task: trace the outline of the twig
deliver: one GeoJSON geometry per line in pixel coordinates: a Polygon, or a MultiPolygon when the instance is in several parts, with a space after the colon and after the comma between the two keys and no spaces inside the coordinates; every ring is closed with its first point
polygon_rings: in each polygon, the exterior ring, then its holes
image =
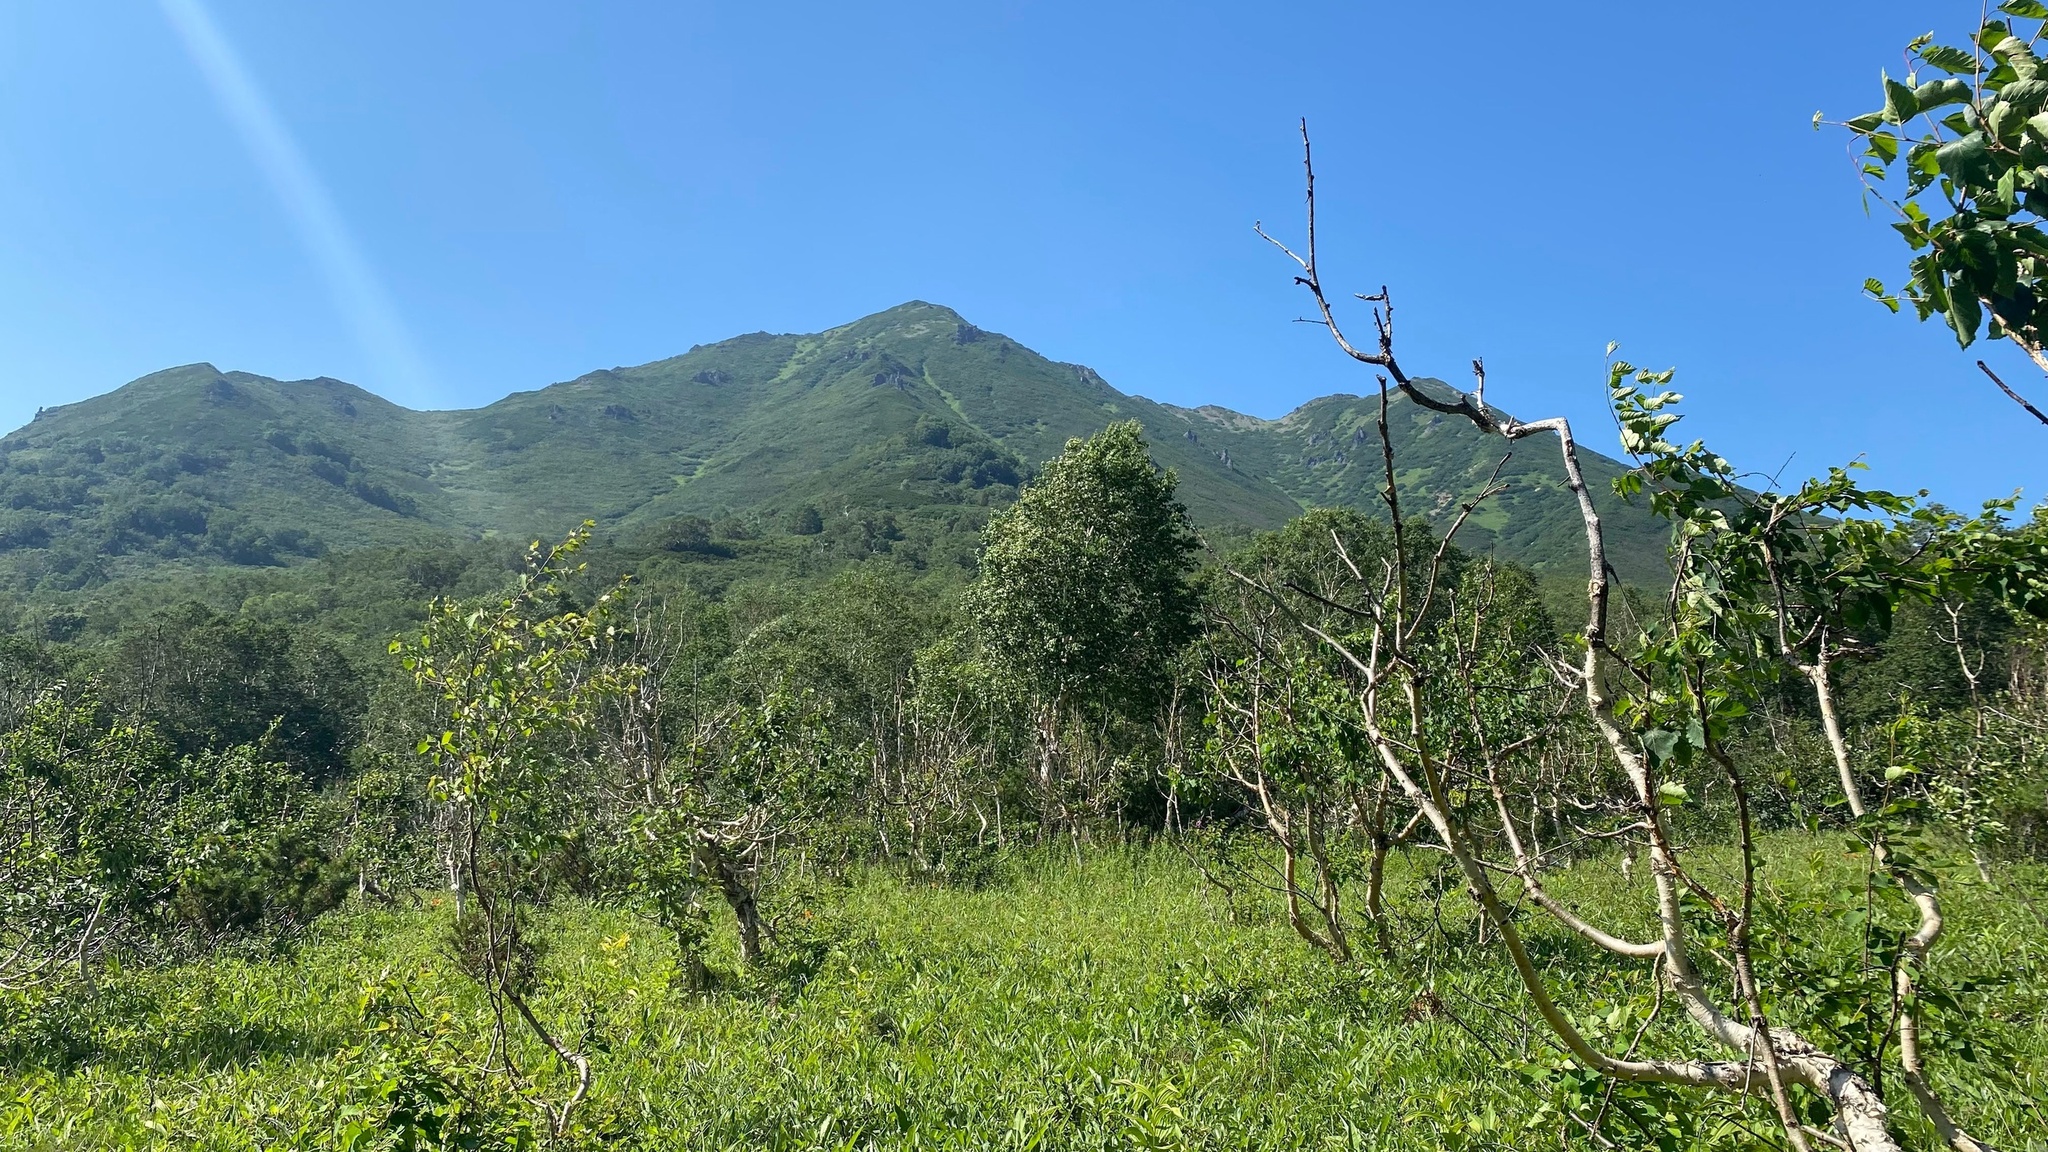
{"type": "Polygon", "coordinates": [[[2010,398],[2044,424],[2048,424],[2048,414],[2045,414],[2011,388],[1982,359],[1975,362],[1980,370],[2010,398]]]}

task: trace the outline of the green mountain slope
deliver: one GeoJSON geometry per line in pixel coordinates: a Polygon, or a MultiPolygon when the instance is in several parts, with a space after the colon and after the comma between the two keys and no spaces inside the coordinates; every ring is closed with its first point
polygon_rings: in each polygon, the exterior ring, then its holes
{"type": "MultiPolygon", "coordinates": [[[[923,519],[969,533],[1063,442],[1124,418],[1142,421],[1158,462],[1179,472],[1182,496],[1200,525],[1224,531],[1273,527],[1307,507],[1334,503],[1378,508],[1377,399],[1325,396],[1274,422],[1214,408],[1181,409],[1119,392],[1089,368],[1051,361],[944,308],[916,301],[817,335],[745,335],[642,366],[604,370],[464,412],[411,412],[336,379],[283,382],[198,364],[156,373],[88,401],[49,410],[0,441],[0,587],[26,593],[84,588],[163,567],[278,566],[323,553],[448,539],[553,535],[588,517],[616,532],[643,532],[680,517],[740,516],[767,525],[807,505],[831,516],[923,519]]],[[[1559,574],[1576,570],[1578,520],[1549,445],[1528,443],[1501,472],[1512,487],[1472,519],[1464,542],[1559,574]]],[[[1505,446],[1400,399],[1391,417],[1405,507],[1442,519],[1482,486],[1505,446]]],[[[1588,462],[1616,537],[1610,554],[1624,578],[1646,578],[1661,566],[1662,530],[1645,514],[1605,495],[1621,464],[1599,456],[1588,462]]]]}

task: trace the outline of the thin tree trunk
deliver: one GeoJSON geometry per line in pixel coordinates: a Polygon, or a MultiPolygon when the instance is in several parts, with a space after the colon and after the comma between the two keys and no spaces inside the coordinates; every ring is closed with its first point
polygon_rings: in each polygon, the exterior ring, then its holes
{"type": "Polygon", "coordinates": [[[741,870],[728,852],[700,837],[695,848],[700,868],[717,880],[722,895],[734,916],[738,931],[741,962],[750,967],[760,961],[762,928],[756,895],[741,874],[741,870]]]}

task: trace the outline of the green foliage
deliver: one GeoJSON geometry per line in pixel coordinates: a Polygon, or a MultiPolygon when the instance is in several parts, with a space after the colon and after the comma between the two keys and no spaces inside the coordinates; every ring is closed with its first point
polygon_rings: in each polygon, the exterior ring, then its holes
{"type": "Polygon", "coordinates": [[[1170,663],[1195,632],[1194,601],[1188,578],[1198,544],[1174,495],[1178,480],[1172,472],[1159,472],[1147,453],[1139,424],[1117,424],[1087,441],[1073,440],[1011,507],[992,520],[985,535],[981,577],[969,601],[986,646],[1002,665],[1046,697],[1106,710],[1144,710],[1165,696],[1170,663]]]}
{"type": "Polygon", "coordinates": [[[310,781],[337,778],[358,738],[358,720],[367,707],[365,688],[350,659],[318,632],[250,618],[222,616],[194,602],[158,614],[126,630],[100,659],[102,688],[112,706],[146,719],[179,755],[194,755],[265,741],[268,749],[310,781]]]}
{"type": "Polygon", "coordinates": [[[1357,626],[1355,569],[1384,575],[1394,561],[1391,527],[1348,510],[1323,509],[1311,511],[1277,532],[1262,534],[1228,557],[1222,570],[1206,573],[1205,602],[1214,623],[1207,636],[1204,740],[1188,775],[1176,781],[1187,804],[1213,803],[1211,791],[1247,788],[1265,800],[1310,816],[1316,808],[1330,811],[1348,802],[1350,791],[1370,783],[1377,774],[1358,714],[1353,671],[1328,645],[1302,628],[1304,622],[1342,639],[1354,635],[1357,626]]]}
{"type": "Polygon", "coordinates": [[[2024,619],[2015,616],[1990,589],[1983,589],[1966,599],[1954,602],[1957,617],[1950,619],[1947,603],[1910,599],[1899,605],[1884,635],[1863,637],[1870,649],[1842,668],[1842,709],[1846,722],[1856,726],[1885,723],[1897,715],[1903,698],[1910,698],[1918,709],[1945,713],[1966,709],[1972,701],[1967,669],[1982,663],[1980,678],[2002,687],[2010,681],[2008,659],[2019,651],[2024,619]],[[1958,639],[1970,664],[1958,659],[1958,639]]]}
{"type": "Polygon", "coordinates": [[[865,726],[876,711],[888,708],[904,690],[919,649],[935,638],[945,616],[929,589],[890,569],[857,568],[829,576],[775,617],[750,630],[734,653],[729,674],[763,693],[781,686],[812,692],[829,701],[831,713],[858,726],[845,736],[850,744],[869,736],[865,726]]]}
{"type": "Polygon", "coordinates": [[[76,963],[108,905],[143,912],[159,902],[171,885],[169,854],[155,843],[156,823],[171,800],[166,789],[152,788],[164,753],[147,731],[105,724],[91,700],[73,703],[50,691],[32,701],[0,744],[0,819],[0,890],[6,893],[0,919],[6,951],[16,956],[0,974],[10,983],[48,977],[69,958],[76,963]]]}
{"type": "Polygon", "coordinates": [[[829,825],[851,801],[850,755],[834,741],[818,696],[778,689],[761,698],[730,702],[698,721],[693,737],[671,751],[671,759],[639,782],[641,798],[629,810],[622,840],[630,854],[631,886],[659,923],[673,934],[687,966],[701,970],[709,920],[706,904],[722,898],[738,919],[742,962],[751,965],[761,960],[762,909],[791,853],[809,842],[816,826],[829,825]]]}
{"type": "Polygon", "coordinates": [[[170,913],[175,923],[205,942],[261,928],[298,929],[341,902],[353,880],[327,853],[328,833],[323,813],[307,809],[312,797],[289,766],[270,759],[264,746],[244,745],[182,761],[178,801],[167,824],[154,833],[169,849],[174,885],[170,894],[170,913]]]}
{"type": "MultiPolygon", "coordinates": [[[[2009,802],[2014,790],[1981,738],[1962,756],[1936,754],[1927,744],[1934,731],[1909,708],[1891,726],[1881,760],[1858,761],[1840,724],[1831,670],[1863,643],[1890,635],[1901,604],[1916,603],[1950,609],[1951,642],[1979,711],[1981,686],[1971,666],[1961,606],[1988,594],[2030,614],[2043,612],[2041,572],[2048,571],[2048,542],[2030,528],[2015,530],[2003,519],[2013,502],[1991,502],[1974,518],[1859,485],[1841,468],[1788,492],[1747,492],[1734,483],[1732,466],[1696,441],[1682,447],[1670,438],[1678,395],[1662,389],[1672,377],[1616,363],[1609,381],[1626,446],[1644,465],[1624,486],[1673,522],[1676,581],[1665,612],[1648,622],[1629,649],[1633,682],[1618,688],[1615,713],[1630,724],[1648,762],[1639,788],[1676,807],[1694,802],[1682,780],[1725,776],[1744,862],[1739,894],[1727,898],[1689,881],[1699,898],[1688,933],[1729,956],[1736,992],[1761,1014],[1769,990],[1773,1020],[1804,1016],[1806,1034],[1872,1085],[1884,1085],[1893,1063],[1925,1104],[1925,1066],[1932,1058],[1996,1069],[2004,1055],[1988,1052],[1962,1005],[1975,984],[1956,980],[1930,953],[1943,932],[1965,931],[1942,899],[1948,890],[1929,814],[1976,844],[1983,875],[1982,844],[1998,832],[1991,793],[2009,802]],[[1744,725],[1791,675],[1801,680],[1818,712],[1838,777],[1825,791],[1825,811],[1845,825],[1865,869],[1820,901],[1757,895],[1752,794],[1762,774],[1730,753],[1744,725]],[[1856,934],[1849,949],[1822,944],[1830,914],[1856,934]]],[[[1951,722],[1947,735],[1983,735],[1981,710],[1972,731],[1951,722]]]]}
{"type": "Polygon", "coordinates": [[[616,632],[607,621],[614,592],[605,592],[587,612],[562,606],[570,558],[589,537],[588,524],[555,547],[531,546],[527,570],[505,596],[475,606],[437,600],[417,641],[393,640],[391,650],[431,703],[438,733],[421,738],[416,748],[437,770],[429,786],[452,828],[446,845],[458,897],[473,897],[473,907],[459,906],[449,942],[463,969],[477,981],[494,1007],[494,1049],[507,1044],[508,1014],[513,1014],[562,1064],[577,1069],[579,1084],[558,1106],[531,1092],[529,1076],[509,1061],[498,1071],[543,1110],[551,1136],[564,1133],[589,1083],[589,1057],[565,1044],[531,1007],[540,958],[549,940],[531,929],[532,908],[548,896],[545,867],[578,848],[585,809],[565,786],[566,768],[577,763],[576,740],[593,727],[607,702],[631,689],[639,669],[597,659],[616,632]]]}
{"type": "MultiPolygon", "coordinates": [[[[1329,603],[1357,599],[1359,576],[1370,572],[1369,581],[1385,578],[1394,559],[1394,541],[1390,524],[1348,508],[1319,508],[1308,511],[1277,530],[1257,535],[1227,558],[1226,569],[1251,577],[1278,594],[1293,614],[1302,619],[1335,624],[1347,619],[1347,614],[1329,603]]],[[[1210,574],[1216,587],[1212,598],[1234,599],[1240,591],[1238,579],[1219,572],[1210,574]]],[[[1426,567],[1412,565],[1405,577],[1412,588],[1427,574],[1426,567]]],[[[1418,558],[1426,559],[1432,541],[1417,538],[1418,558]]],[[[1455,566],[1464,563],[1464,553],[1454,550],[1446,555],[1455,566]]]]}
{"type": "Polygon", "coordinates": [[[413,890],[446,883],[445,871],[437,866],[434,817],[427,777],[412,750],[394,751],[360,748],[347,781],[333,787],[326,798],[338,827],[335,854],[339,862],[353,872],[356,886],[362,893],[388,899],[413,890]]]}
{"type": "Polygon", "coordinates": [[[814,505],[806,504],[798,507],[788,516],[788,529],[793,535],[810,536],[824,532],[824,523],[819,511],[814,505]]]}
{"type": "Polygon", "coordinates": [[[2040,282],[2048,257],[2048,236],[2040,226],[2048,201],[2048,82],[2036,53],[2042,12],[2032,0],[2009,0],[1961,47],[1935,43],[1930,32],[1907,45],[1909,69],[1903,82],[1882,74],[1883,107],[1845,122],[1862,147],[1862,171],[1870,193],[1895,211],[1894,227],[1914,253],[1904,287],[1893,295],[1876,279],[1865,282],[1866,292],[1894,311],[1909,303],[1923,320],[1939,314],[1965,348],[1987,327],[1992,338],[2010,337],[2036,355],[2042,350],[2040,282]]]}
{"type": "Polygon", "coordinates": [[[552,548],[532,547],[529,569],[510,592],[494,602],[474,606],[452,601],[437,601],[424,632],[414,641],[393,640],[390,650],[437,706],[440,731],[421,740],[417,749],[438,771],[430,787],[440,799],[459,805],[488,850],[515,868],[530,869],[559,846],[567,833],[551,800],[565,755],[563,739],[591,726],[601,702],[630,683],[632,669],[601,666],[595,659],[612,630],[606,620],[611,593],[600,598],[590,611],[557,610],[570,557],[588,539],[588,526],[552,548]]]}
{"type": "Polygon", "coordinates": [[[2043,726],[2040,700],[2000,696],[1993,705],[1980,702],[1951,710],[1936,710],[1909,695],[1900,700],[1896,715],[1872,727],[1866,738],[1871,760],[1884,765],[1884,777],[1896,793],[1921,803],[1925,817],[1961,838],[1981,860],[1990,856],[2040,857],[2048,847],[2048,729],[2043,726]]]}
{"type": "Polygon", "coordinates": [[[479,1152],[486,1149],[518,1152],[540,1145],[525,1101],[500,1078],[490,1075],[491,1053],[460,1031],[451,1012],[423,1010],[402,982],[390,978],[365,990],[361,1014],[369,1027],[364,1042],[346,1047],[335,1055],[328,1110],[301,1131],[307,1138],[328,1138],[343,1152],[479,1152]]]}
{"type": "MultiPolygon", "coordinates": [[[[2044,589],[2041,527],[2008,524],[2006,504],[1969,518],[1830,475],[1788,492],[1747,492],[1705,447],[1671,442],[1676,397],[1622,365],[1610,383],[1636,470],[1616,486],[1676,530],[1674,596],[1622,598],[1617,713],[1651,763],[1643,796],[1609,778],[1555,673],[1584,639],[1561,635],[1532,572],[1339,507],[1304,514],[1200,577],[1180,490],[1136,420],[1074,442],[993,516],[974,469],[1001,463],[952,405],[895,424],[886,452],[957,502],[817,505],[806,491],[786,532],[755,510],[665,505],[603,543],[586,527],[519,566],[503,546],[368,549],[266,574],[195,576],[231,613],[186,604],[180,580],[128,585],[126,607],[76,622],[90,646],[17,642],[0,649],[0,865],[18,897],[0,907],[0,944],[29,965],[0,975],[0,1038],[29,1099],[0,1121],[62,1143],[53,1123],[207,1140],[259,1107],[270,1143],[483,1148],[534,1142],[717,1146],[1374,1146],[1401,1137],[1454,1148],[1537,1146],[1591,1128],[1622,1147],[1736,1147],[1753,1138],[1753,1103],[1596,1079],[1525,1026],[1464,1009],[1515,995],[1516,980],[1482,945],[1512,922],[1585,1034],[1607,1049],[1692,1057],[1697,1037],[1574,936],[1522,906],[1482,926],[1377,763],[1372,723],[1432,760],[1444,810],[1525,834],[1549,890],[1636,937],[1654,932],[1602,845],[1654,813],[1688,845],[1687,927],[1713,988],[1752,986],[1720,957],[1755,958],[1772,1019],[1824,1040],[1873,1080],[1888,1070],[1887,1028],[1910,1010],[1943,1081],[1968,1084],[1971,1121],[2002,1137],[2039,1079],[2034,1000],[2033,925],[1979,892],[1951,903],[1952,937],[1932,960],[1906,933],[1910,900],[1963,857],[2022,857],[2041,841],[2039,722],[1965,657],[1947,695],[1855,717],[1869,811],[1820,803],[1819,740],[1785,673],[1877,644],[1900,668],[1953,640],[2018,677],[2044,589]],[[1358,644],[1392,618],[1415,689],[1360,705],[1360,669],[1300,627],[1358,644]],[[174,963],[247,982],[277,1002],[201,1013],[159,978],[174,963]],[[314,923],[299,992],[259,945],[299,936],[350,890],[412,911],[356,911],[314,923]],[[1758,851],[1751,832],[1804,819],[1852,834],[1857,853],[1808,863],[1806,838],[1758,851]],[[1103,845],[1162,833],[1200,858],[1212,893],[1168,856],[1122,856],[1103,845]],[[357,678],[344,653],[396,623],[398,668],[357,678]],[[978,584],[944,551],[988,522],[978,584]],[[1736,873],[1766,881],[1737,914],[1710,887],[1736,873]],[[1979,963],[1953,957],[1983,923],[2011,947],[1979,963]],[[309,1006],[369,986],[363,1019],[309,1006]],[[1934,647],[1905,644],[1915,614],[1938,612],[1934,647]],[[1335,964],[1299,962],[1286,930],[1319,942],[1335,964]],[[102,673],[109,706],[60,684],[102,673]],[[1376,953],[1345,945],[1362,914],[1374,923],[1376,953]],[[1073,872],[1019,848],[1072,848],[1073,872]],[[711,969],[730,940],[740,969],[711,969]]],[[[888,405],[945,365],[906,359],[901,325],[866,330],[844,363],[768,342],[749,371],[800,362],[817,390],[857,383],[888,405]]],[[[604,418],[638,436],[659,418],[632,408],[604,418]]]]}
{"type": "MultiPolygon", "coordinates": [[[[1440,936],[1425,902],[1412,909],[1433,947],[1426,972],[1337,969],[1292,942],[1271,897],[1256,898],[1241,921],[1222,918],[1201,878],[1174,852],[1107,854],[1082,866],[1022,858],[1004,881],[974,893],[869,875],[807,903],[816,960],[760,986],[707,997],[678,995],[674,950],[662,934],[621,912],[565,904],[548,923],[562,945],[547,961],[548,1008],[581,1015],[600,1066],[592,1098],[561,1146],[638,1149],[1065,1148],[1309,1149],[1313,1148],[1550,1149],[1591,1141],[1581,1124],[1599,1117],[1602,1138],[1631,1147],[1709,1149],[1774,1147],[1764,1103],[1623,1087],[1610,1094],[1493,1007],[1512,995],[1511,978],[1471,947],[1471,914],[1447,901],[1440,936]]],[[[489,1008],[439,951],[448,909],[353,911],[325,920],[292,962],[220,959],[171,971],[129,973],[97,990],[1,999],[0,1142],[27,1147],[333,1148],[355,1132],[368,1148],[392,1147],[404,1134],[502,1149],[539,1138],[528,1104],[478,1073],[489,1047],[489,1008]],[[51,1060],[56,1043],[80,1044],[69,1060],[51,1060]]],[[[1984,925],[1983,943],[1944,955],[1995,1067],[1962,1062],[1947,1076],[1989,1141],[2022,1151],[2043,1146],[2033,1105],[2048,1088],[2041,925],[2017,897],[2042,878],[2025,867],[2000,887],[1958,885],[1954,912],[1984,925]]],[[[1645,1026],[1653,995],[1646,983],[1603,979],[1562,930],[1529,930],[1592,1035],[1621,1049],[1645,1026]]],[[[1791,899],[1822,899],[1854,869],[1824,842],[1792,836],[1768,846],[1769,873],[1791,899]]],[[[1549,878],[1589,916],[1626,916],[1637,896],[1606,859],[1592,859],[1549,878]]],[[[1429,852],[1395,860],[1393,888],[1409,899],[1432,872],[1429,852]]],[[[1825,934],[1824,956],[1854,965],[1858,935],[1845,927],[1825,934]]],[[[1645,1046],[1683,1042],[1684,1023],[1661,1020],[1646,1029],[1645,1046]]],[[[1774,1008],[1802,1027],[1812,1023],[1790,997],[1774,1008]]],[[[1897,1114],[1902,1135],[1923,1134],[1910,1109],[1897,1114]]],[[[521,1060],[540,1054],[517,1037],[521,1060]]]]}
{"type": "Polygon", "coordinates": [[[90,694],[68,695],[53,688],[34,697],[0,746],[0,937],[6,958],[0,984],[87,975],[103,955],[143,957],[178,953],[256,931],[279,932],[300,927],[340,901],[345,885],[325,851],[323,826],[297,776],[256,745],[177,758],[150,729],[114,721],[90,694]]]}
{"type": "Polygon", "coordinates": [[[1991,590],[2028,612],[2048,609],[2042,577],[2048,566],[2042,538],[2009,530],[2010,500],[1989,502],[1976,518],[1891,493],[1862,488],[1840,467],[1787,493],[1751,493],[1736,485],[1734,467],[1696,441],[1682,447],[1669,439],[1679,395],[1663,389],[1673,374],[1642,371],[1618,360],[1610,367],[1610,384],[1626,447],[1644,466],[1617,486],[1626,496],[1648,495],[1649,506],[1673,523],[1678,583],[1671,607],[1638,642],[1641,654],[1675,678],[1623,702],[1645,726],[1645,747],[1659,760],[1677,760],[1727,742],[1734,723],[1754,709],[1788,671],[1826,665],[1855,643],[1888,635],[1900,604],[1991,590]]]}

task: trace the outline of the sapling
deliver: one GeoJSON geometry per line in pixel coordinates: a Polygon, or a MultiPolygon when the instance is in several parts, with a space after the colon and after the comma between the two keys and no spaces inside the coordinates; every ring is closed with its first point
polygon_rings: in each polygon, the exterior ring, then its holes
{"type": "Polygon", "coordinates": [[[598,659],[615,629],[609,618],[617,589],[603,593],[587,611],[566,606],[566,580],[582,570],[571,559],[590,537],[588,522],[558,545],[529,549],[527,568],[508,593],[479,605],[436,599],[420,634],[412,641],[394,640],[389,648],[434,706],[439,730],[418,741],[418,750],[436,769],[431,786],[447,836],[449,879],[459,898],[453,946],[464,969],[483,988],[492,1011],[494,1053],[506,1075],[529,1095],[555,1137],[564,1135],[590,1087],[593,1072],[589,1053],[535,1009],[539,946],[532,910],[546,896],[545,865],[574,837],[580,817],[575,797],[564,797],[561,784],[608,700],[631,688],[638,669],[598,659]],[[521,1065],[510,1042],[510,1017],[518,1020],[573,1077],[573,1088],[557,1103],[546,1099],[521,1065]]]}

